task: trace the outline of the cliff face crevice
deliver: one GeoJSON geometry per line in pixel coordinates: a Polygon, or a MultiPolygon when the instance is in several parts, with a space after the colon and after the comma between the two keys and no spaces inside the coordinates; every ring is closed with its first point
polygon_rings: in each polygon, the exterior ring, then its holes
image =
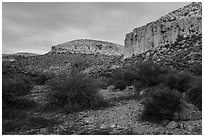
{"type": "Polygon", "coordinates": [[[130,33],[126,34],[125,43],[124,53],[125,57],[128,57],[142,53],[150,49],[161,46],[166,44],[175,42],[179,37],[185,37],[190,36],[194,34],[197,35],[202,33],[202,15],[201,11],[202,11],[201,3],[191,3],[191,4],[172,12],[166,15],[155,21],[141,27],[136,28],[130,33]]]}

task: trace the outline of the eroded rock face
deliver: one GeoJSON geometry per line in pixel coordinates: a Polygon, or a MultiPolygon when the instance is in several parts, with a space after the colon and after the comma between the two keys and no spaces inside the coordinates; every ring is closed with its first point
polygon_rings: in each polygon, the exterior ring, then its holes
{"type": "Polygon", "coordinates": [[[83,39],[77,39],[79,40],[74,40],[69,42],[57,45],[52,47],[51,53],[62,53],[66,52],[75,53],[95,54],[112,55],[116,55],[120,56],[121,55],[121,51],[123,47],[124,46],[120,45],[114,43],[102,41],[95,40],[83,39]]]}
{"type": "Polygon", "coordinates": [[[142,53],[150,49],[161,46],[162,45],[175,42],[179,37],[186,37],[191,35],[195,35],[202,34],[202,4],[193,2],[191,4],[179,9],[172,12],[166,15],[155,21],[141,27],[136,28],[131,32],[127,34],[126,33],[125,44],[125,48],[123,54],[124,52],[125,57],[128,57],[142,53]]]}

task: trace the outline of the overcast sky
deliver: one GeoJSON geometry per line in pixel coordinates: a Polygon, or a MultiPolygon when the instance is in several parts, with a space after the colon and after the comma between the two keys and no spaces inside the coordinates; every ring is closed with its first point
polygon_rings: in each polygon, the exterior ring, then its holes
{"type": "Polygon", "coordinates": [[[137,2],[133,3],[4,3],[2,8],[3,12],[2,16],[3,20],[2,25],[3,36],[2,43],[3,41],[2,48],[3,53],[29,52],[42,54],[50,51],[51,46],[55,45],[76,39],[92,39],[108,41],[124,45],[125,34],[132,31],[135,28],[146,24],[157,19],[173,10],[175,10],[190,3],[181,3],[176,2],[172,3],[147,3],[149,2],[141,3],[137,2]]]}

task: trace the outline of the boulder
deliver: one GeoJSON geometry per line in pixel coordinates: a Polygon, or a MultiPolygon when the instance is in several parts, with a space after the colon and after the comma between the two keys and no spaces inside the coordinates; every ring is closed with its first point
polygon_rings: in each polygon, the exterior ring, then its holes
{"type": "Polygon", "coordinates": [[[106,89],[110,91],[113,91],[115,88],[115,86],[113,85],[109,85],[106,89]]]}
{"type": "Polygon", "coordinates": [[[168,123],[166,127],[168,129],[173,129],[177,127],[179,125],[174,121],[172,121],[168,123]]]}
{"type": "Polygon", "coordinates": [[[146,95],[149,90],[147,87],[146,89],[142,89],[139,93],[140,96],[142,96],[146,95]]]}

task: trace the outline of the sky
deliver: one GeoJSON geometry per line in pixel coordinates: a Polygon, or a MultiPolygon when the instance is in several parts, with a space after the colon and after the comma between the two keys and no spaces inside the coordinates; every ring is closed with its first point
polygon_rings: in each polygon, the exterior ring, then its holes
{"type": "Polygon", "coordinates": [[[93,3],[87,2],[83,3],[81,2],[75,3],[71,2],[61,3],[54,2],[50,3],[46,2],[42,3],[32,2],[25,3],[19,2],[3,2],[2,7],[2,53],[9,54],[20,52],[28,52],[42,54],[49,52],[51,50],[51,46],[77,39],[92,39],[113,42],[119,44],[124,45],[125,35],[133,30],[134,28],[142,26],[161,17],[162,16],[172,11],[189,4],[185,2],[156,2],[152,3],[148,2],[121,2],[123,3],[116,2],[98,3],[100,2],[93,3]]]}

